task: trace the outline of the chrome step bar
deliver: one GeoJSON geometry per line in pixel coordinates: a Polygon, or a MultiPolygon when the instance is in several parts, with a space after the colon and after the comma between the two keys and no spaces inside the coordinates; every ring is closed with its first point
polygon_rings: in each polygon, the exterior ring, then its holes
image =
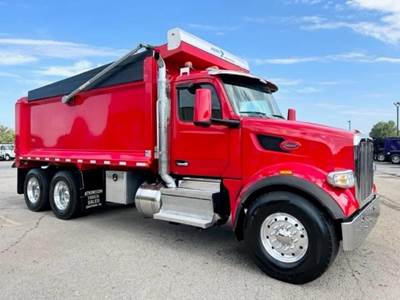
{"type": "MultiPolygon", "coordinates": [[[[153,199],[160,202],[159,209],[153,211],[153,215],[145,214],[151,216],[155,219],[184,224],[206,229],[214,225],[220,219],[219,215],[214,212],[214,208],[213,199],[214,195],[220,192],[221,181],[219,180],[184,178],[178,182],[177,188],[169,188],[161,187],[159,190],[160,195],[159,200],[153,199]]],[[[139,196],[143,193],[144,189],[150,190],[149,186],[144,185],[143,188],[140,188],[136,199],[137,207],[142,207],[144,202],[154,201],[151,199],[139,196]]],[[[153,192],[154,194],[154,187],[152,187],[153,192]]]]}
{"type": "Polygon", "coordinates": [[[221,182],[222,181],[217,179],[199,178],[192,178],[186,177],[184,178],[178,182],[178,187],[182,188],[199,190],[203,190],[218,191],[219,193],[221,182]]]}

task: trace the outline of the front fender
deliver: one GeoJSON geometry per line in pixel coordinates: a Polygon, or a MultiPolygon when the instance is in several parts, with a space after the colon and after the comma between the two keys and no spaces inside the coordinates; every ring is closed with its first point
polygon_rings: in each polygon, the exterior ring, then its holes
{"type": "Polygon", "coordinates": [[[343,189],[335,188],[327,183],[327,173],[313,166],[296,163],[289,164],[285,163],[267,167],[262,170],[247,180],[238,198],[235,212],[234,225],[235,231],[243,216],[243,209],[249,206],[255,195],[258,191],[279,190],[292,190],[297,191],[309,196],[328,212],[333,219],[343,219],[353,214],[359,207],[358,203],[350,189],[343,189]]]}

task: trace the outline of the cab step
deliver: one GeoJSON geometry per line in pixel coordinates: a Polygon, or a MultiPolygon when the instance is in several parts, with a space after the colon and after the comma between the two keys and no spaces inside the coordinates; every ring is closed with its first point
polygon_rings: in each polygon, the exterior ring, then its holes
{"type": "Polygon", "coordinates": [[[180,180],[177,188],[163,188],[161,191],[161,199],[162,205],[160,211],[153,216],[155,219],[185,224],[205,229],[214,225],[219,218],[214,212],[213,197],[220,192],[220,181],[216,180],[198,179],[185,179],[180,180]]]}

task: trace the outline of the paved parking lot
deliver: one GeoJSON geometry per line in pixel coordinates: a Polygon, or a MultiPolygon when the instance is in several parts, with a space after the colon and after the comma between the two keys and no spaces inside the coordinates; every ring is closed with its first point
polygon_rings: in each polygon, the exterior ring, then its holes
{"type": "Polygon", "coordinates": [[[55,218],[50,211],[38,213],[28,212],[21,195],[16,195],[16,169],[11,169],[9,163],[0,161],[0,299],[47,298],[106,298],[205,299],[267,299],[290,298],[319,299],[363,299],[367,298],[400,299],[400,237],[399,233],[400,223],[400,167],[381,163],[377,168],[376,182],[383,197],[383,202],[380,221],[361,248],[351,253],[340,252],[334,264],[320,279],[302,286],[294,286],[277,281],[266,276],[256,267],[248,257],[243,243],[237,242],[228,226],[203,231],[187,226],[170,224],[141,217],[133,208],[116,208],[104,210],[82,218],[69,221],[62,221],[55,218]]]}
{"type": "Polygon", "coordinates": [[[382,173],[387,175],[391,175],[395,176],[400,177],[400,165],[397,165],[387,162],[383,163],[377,163],[376,165],[376,169],[377,173],[382,173]]]}

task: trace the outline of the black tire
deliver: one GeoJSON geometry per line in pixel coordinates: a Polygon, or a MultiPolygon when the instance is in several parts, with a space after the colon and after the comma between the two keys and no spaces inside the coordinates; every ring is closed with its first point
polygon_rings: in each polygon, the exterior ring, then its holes
{"type": "Polygon", "coordinates": [[[6,153],[5,158],[6,161],[10,161],[11,159],[11,157],[7,154],[6,153]]]}
{"type": "Polygon", "coordinates": [[[49,180],[50,182],[49,174],[45,171],[41,169],[31,169],[27,174],[25,178],[24,185],[24,196],[25,202],[28,208],[32,211],[36,212],[45,210],[50,208],[49,201],[49,180]],[[35,201],[30,199],[28,191],[28,184],[32,179],[36,179],[38,183],[39,187],[39,198],[35,201]]]}
{"type": "Polygon", "coordinates": [[[394,164],[399,164],[400,162],[400,155],[396,154],[395,154],[391,156],[391,162],[394,164]]]}
{"type": "Polygon", "coordinates": [[[287,192],[272,192],[258,197],[248,211],[246,218],[244,234],[244,238],[253,258],[262,271],[268,275],[279,280],[295,284],[303,284],[312,281],[321,276],[334,260],[338,252],[339,242],[332,221],[311,203],[301,196],[287,192]],[[261,226],[267,217],[275,213],[283,213],[288,214],[294,217],[302,223],[307,232],[308,240],[308,248],[304,255],[296,262],[283,262],[278,260],[269,254],[262,243],[260,234],[261,226]]]}
{"type": "Polygon", "coordinates": [[[82,207],[80,199],[79,190],[79,185],[77,177],[74,173],[67,171],[60,171],[54,175],[50,185],[50,205],[54,214],[58,218],[66,220],[78,217],[82,212],[82,207]],[[64,210],[56,205],[55,197],[54,193],[56,185],[60,182],[65,183],[66,187],[69,191],[70,199],[64,210]]]}
{"type": "Polygon", "coordinates": [[[385,154],[381,153],[380,152],[377,156],[376,160],[380,162],[384,162],[385,160],[385,154]]]}

